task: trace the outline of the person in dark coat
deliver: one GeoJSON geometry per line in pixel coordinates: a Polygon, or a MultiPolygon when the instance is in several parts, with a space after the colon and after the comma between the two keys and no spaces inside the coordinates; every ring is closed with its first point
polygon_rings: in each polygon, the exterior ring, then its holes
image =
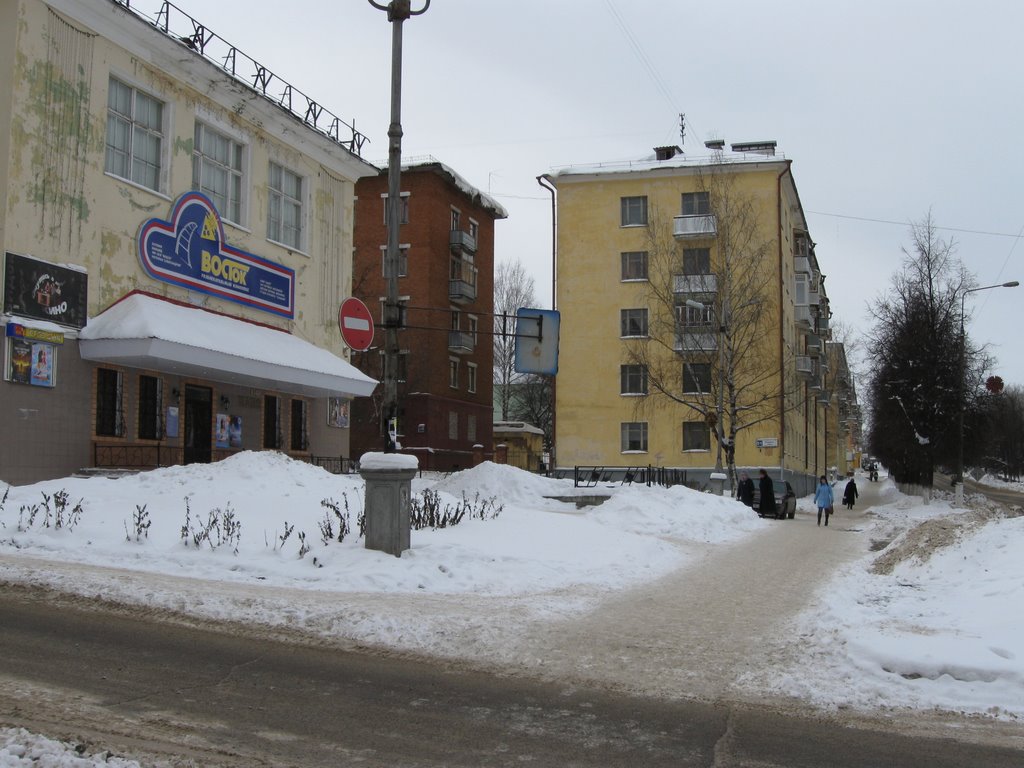
{"type": "Polygon", "coordinates": [[[759,485],[760,496],[758,513],[762,516],[775,516],[777,512],[773,483],[766,470],[761,468],[760,472],[759,485]]]}
{"type": "Polygon", "coordinates": [[[737,497],[739,501],[749,507],[753,506],[755,491],[754,481],[745,473],[741,473],[741,478],[737,486],[737,497]]]}
{"type": "Polygon", "coordinates": [[[852,510],[854,506],[855,501],[859,494],[855,481],[852,475],[851,475],[844,491],[843,503],[848,509],[852,510]]]}

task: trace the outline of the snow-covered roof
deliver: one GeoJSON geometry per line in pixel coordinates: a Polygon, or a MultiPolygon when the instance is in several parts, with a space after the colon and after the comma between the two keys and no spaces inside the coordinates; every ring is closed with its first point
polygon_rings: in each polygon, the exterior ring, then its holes
{"type": "Polygon", "coordinates": [[[88,322],[79,335],[81,356],[87,359],[311,396],[369,396],[378,383],[331,352],[283,331],[203,309],[189,306],[144,293],[131,293],[88,322]]]}
{"type": "MultiPolygon", "coordinates": [[[[508,211],[493,198],[475,187],[449,166],[430,156],[423,156],[411,158],[402,163],[402,171],[427,170],[435,170],[448,177],[462,193],[481,206],[492,211],[496,218],[503,219],[508,217],[508,211]]],[[[387,164],[385,163],[382,169],[387,169],[387,164]]]]}
{"type": "Polygon", "coordinates": [[[576,165],[553,169],[552,176],[556,179],[574,176],[580,176],[635,173],[665,170],[693,169],[712,166],[737,166],[766,164],[773,165],[784,164],[788,162],[783,155],[779,154],[769,156],[759,152],[735,153],[717,152],[711,155],[691,156],[680,154],[668,159],[660,160],[653,154],[639,159],[576,165]]]}
{"type": "Polygon", "coordinates": [[[495,421],[492,426],[493,432],[506,434],[513,433],[523,433],[539,435],[544,435],[543,430],[535,426],[519,421],[495,421]]]}

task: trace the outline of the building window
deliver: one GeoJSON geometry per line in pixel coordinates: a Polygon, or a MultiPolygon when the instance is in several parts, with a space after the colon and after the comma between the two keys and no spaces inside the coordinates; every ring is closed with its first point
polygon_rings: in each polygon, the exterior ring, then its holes
{"type": "Polygon", "coordinates": [[[809,276],[804,273],[796,273],[795,278],[795,287],[794,304],[798,306],[807,306],[809,297],[809,276]]]}
{"type": "Polygon", "coordinates": [[[648,310],[644,308],[632,308],[620,310],[620,333],[621,337],[647,337],[648,333],[648,310]]]}
{"type": "Polygon", "coordinates": [[[97,368],[96,411],[96,434],[100,436],[121,437],[125,436],[125,428],[123,406],[123,377],[121,372],[113,369],[97,368]]]}
{"type": "Polygon", "coordinates": [[[468,331],[471,336],[474,345],[476,345],[478,338],[478,318],[470,314],[467,318],[468,331]]]}
{"type": "Polygon", "coordinates": [[[625,252],[621,253],[621,281],[648,280],[648,252],[644,251],[637,251],[635,252],[625,252]]]}
{"type": "Polygon", "coordinates": [[[648,394],[648,379],[646,366],[633,364],[625,364],[620,366],[620,394],[627,395],[644,395],[648,394]]]}
{"type": "Polygon", "coordinates": [[[267,238],[297,250],[303,250],[303,178],[275,163],[270,161],[268,185],[268,223],[267,238]]]}
{"type": "Polygon", "coordinates": [[[711,365],[708,363],[695,363],[687,362],[683,364],[683,374],[682,376],[684,393],[697,393],[706,394],[710,392],[711,384],[711,365]]]}
{"type": "Polygon", "coordinates": [[[307,412],[307,402],[301,399],[291,399],[291,406],[290,437],[291,450],[296,451],[304,451],[308,449],[307,412]]]}
{"type": "Polygon", "coordinates": [[[457,231],[461,229],[461,212],[457,209],[451,208],[450,231],[457,231]]]}
{"type": "Polygon", "coordinates": [[[478,240],[479,227],[478,223],[474,220],[470,219],[468,227],[468,232],[475,242],[478,240]]]}
{"type": "Polygon", "coordinates": [[[153,376],[141,375],[139,379],[138,400],[138,438],[143,439],[159,440],[163,437],[162,428],[162,379],[153,376]]]}
{"type": "Polygon", "coordinates": [[[648,449],[648,424],[645,422],[625,422],[621,424],[621,452],[646,452],[648,449]]]}
{"type": "Polygon", "coordinates": [[[164,135],[164,103],[114,78],[109,79],[105,168],[106,172],[156,191],[161,190],[164,135]]]}
{"type": "Polygon", "coordinates": [[[459,385],[459,358],[449,358],[449,388],[458,389],[459,385]]]}
{"type": "MultiPolygon", "coordinates": [[[[409,350],[400,350],[396,358],[396,380],[400,382],[406,382],[408,379],[408,364],[409,350]]],[[[386,379],[386,364],[387,358],[383,349],[379,353],[380,366],[379,371],[379,379],[382,380],[386,379]]]]}
{"type": "Polygon", "coordinates": [[[263,416],[263,448],[278,449],[282,446],[281,427],[281,417],[280,400],[277,396],[265,395],[264,399],[263,416]]]}
{"type": "Polygon", "coordinates": [[[685,275],[707,275],[711,274],[710,263],[710,248],[687,248],[683,250],[683,271],[685,275]]]}
{"type": "Polygon", "coordinates": [[[476,416],[470,413],[467,417],[467,439],[471,442],[475,442],[477,438],[476,435],[476,416]]]}
{"type": "Polygon", "coordinates": [[[703,297],[697,296],[697,302],[703,306],[694,307],[684,304],[676,304],[677,320],[685,327],[691,329],[703,329],[707,330],[713,328],[714,307],[709,297],[703,297]],[[700,299],[707,299],[707,301],[700,301],[700,299]]]}
{"type": "Polygon", "coordinates": [[[707,215],[711,213],[709,197],[709,192],[702,192],[682,193],[682,215],[707,215]]]}
{"type": "Polygon", "coordinates": [[[684,422],[682,435],[683,443],[683,451],[710,451],[710,431],[708,425],[703,421],[694,421],[692,422],[684,422]]]}
{"type": "MultiPolygon", "coordinates": [[[[407,244],[403,245],[399,245],[398,262],[398,277],[406,277],[408,274],[408,254],[410,246],[407,244]]],[[[382,266],[382,275],[385,279],[389,277],[387,269],[387,246],[381,246],[382,266]]]]}
{"type": "Polygon", "coordinates": [[[621,226],[644,226],[648,223],[647,202],[647,196],[637,196],[633,197],[621,197],[621,226]]]}
{"type": "MultiPolygon", "coordinates": [[[[409,224],[409,203],[410,193],[400,193],[400,224],[409,224]]],[[[383,201],[384,213],[384,225],[387,226],[389,221],[389,204],[388,206],[389,195],[385,193],[381,195],[383,201]]]]}
{"type": "Polygon", "coordinates": [[[449,439],[454,440],[458,440],[458,413],[454,411],[450,411],[448,415],[449,427],[449,439]]]}
{"type": "Polygon", "coordinates": [[[474,363],[467,363],[467,374],[468,378],[467,387],[469,393],[477,393],[477,365],[474,363]]]}
{"type": "Polygon", "coordinates": [[[243,173],[244,146],[206,124],[197,121],[195,126],[192,187],[210,197],[218,211],[227,220],[237,224],[244,224],[243,211],[243,195],[245,188],[243,173]]]}

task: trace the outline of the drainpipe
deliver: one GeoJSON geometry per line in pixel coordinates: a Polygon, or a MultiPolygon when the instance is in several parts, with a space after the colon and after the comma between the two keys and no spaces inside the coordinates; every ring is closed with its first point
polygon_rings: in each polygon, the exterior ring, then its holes
{"type": "MultiPolygon", "coordinates": [[[[536,177],[538,184],[549,191],[551,195],[551,212],[552,232],[551,236],[552,250],[552,293],[551,302],[552,310],[557,309],[557,296],[556,292],[557,286],[557,249],[556,188],[548,174],[542,174],[536,177]]],[[[553,377],[551,389],[553,399],[551,420],[552,428],[552,438],[547,469],[549,473],[556,465],[555,437],[556,433],[556,423],[557,415],[555,405],[556,401],[556,387],[557,377],[553,377]]]]}
{"type": "Polygon", "coordinates": [[[786,406],[785,391],[786,373],[785,369],[784,328],[784,314],[783,310],[784,288],[783,281],[784,277],[783,226],[783,206],[782,183],[783,177],[791,173],[791,161],[787,160],[785,169],[777,176],[777,202],[778,260],[778,305],[780,314],[779,329],[779,338],[780,404],[779,418],[780,472],[780,480],[784,480],[786,443],[785,436],[786,406]]]}

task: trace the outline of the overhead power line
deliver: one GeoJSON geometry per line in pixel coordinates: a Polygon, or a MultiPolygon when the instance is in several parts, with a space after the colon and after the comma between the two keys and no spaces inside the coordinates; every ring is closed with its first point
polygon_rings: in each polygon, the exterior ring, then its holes
{"type": "MultiPolygon", "coordinates": [[[[907,227],[912,226],[912,222],[908,221],[896,221],[826,212],[807,210],[806,213],[811,214],[851,220],[907,227]]],[[[941,226],[935,225],[935,229],[954,232],[1020,239],[1024,234],[1024,230],[1015,234],[941,226]]]]}

